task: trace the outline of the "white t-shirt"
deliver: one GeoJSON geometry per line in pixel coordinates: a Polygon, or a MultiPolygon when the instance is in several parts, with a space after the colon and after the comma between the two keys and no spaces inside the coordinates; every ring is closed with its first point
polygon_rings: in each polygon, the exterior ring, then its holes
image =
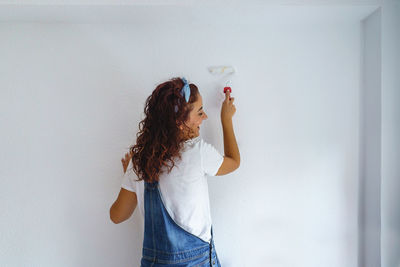
{"type": "MultiPolygon", "coordinates": [[[[174,222],[187,231],[197,236],[206,242],[210,242],[211,238],[211,225],[212,225],[209,201],[208,185],[206,175],[215,176],[223,161],[224,157],[216,150],[214,146],[206,142],[198,136],[198,137],[185,141],[182,151],[182,159],[176,158],[174,167],[169,174],[165,171],[159,176],[159,185],[161,196],[163,203],[174,222]]],[[[137,177],[132,169],[132,162],[130,162],[122,182],[122,188],[136,193],[138,201],[138,206],[144,218],[144,181],[135,181],[137,177]]]]}

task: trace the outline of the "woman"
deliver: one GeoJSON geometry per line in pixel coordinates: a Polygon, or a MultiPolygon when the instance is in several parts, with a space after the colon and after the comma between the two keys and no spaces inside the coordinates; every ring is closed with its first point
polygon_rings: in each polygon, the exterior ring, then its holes
{"type": "Polygon", "coordinates": [[[136,143],[121,161],[125,172],[130,164],[138,180],[134,179],[130,168],[124,177],[118,197],[110,209],[111,220],[115,223],[123,222],[129,218],[138,204],[144,219],[144,237],[141,263],[141,267],[154,266],[220,266],[213,241],[208,189],[206,174],[211,176],[227,174],[237,169],[240,164],[240,156],[233,129],[232,118],[236,110],[229,91],[227,91],[221,110],[221,119],[223,131],[225,156],[223,156],[212,146],[199,137],[200,125],[207,117],[203,109],[202,98],[196,85],[190,84],[183,78],[174,78],[159,85],[146,100],[145,109],[145,119],[141,121],[136,143]]]}

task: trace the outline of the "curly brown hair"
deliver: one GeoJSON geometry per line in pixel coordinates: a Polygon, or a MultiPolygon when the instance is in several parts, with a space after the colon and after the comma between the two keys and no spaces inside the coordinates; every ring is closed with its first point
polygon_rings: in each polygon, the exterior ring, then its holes
{"type": "Polygon", "coordinates": [[[130,152],[132,156],[133,169],[138,178],[138,181],[143,180],[150,183],[155,181],[159,181],[159,177],[162,172],[162,166],[168,167],[168,173],[170,173],[175,164],[174,158],[182,159],[180,151],[186,138],[179,126],[183,127],[189,132],[192,130],[184,124],[189,118],[189,114],[193,109],[193,103],[197,101],[199,93],[197,86],[193,84],[189,84],[190,90],[190,97],[188,103],[180,93],[184,83],[181,78],[173,78],[163,83],[158,85],[146,101],[144,111],[145,117],[139,124],[139,130],[136,135],[137,139],[135,145],[130,146],[130,152]]]}

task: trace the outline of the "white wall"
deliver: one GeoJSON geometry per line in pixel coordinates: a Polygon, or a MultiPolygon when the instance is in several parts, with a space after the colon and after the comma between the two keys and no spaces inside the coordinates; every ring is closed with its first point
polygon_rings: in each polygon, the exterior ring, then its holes
{"type": "Polygon", "coordinates": [[[400,167],[399,163],[400,155],[400,55],[399,49],[400,45],[400,5],[399,1],[385,1],[382,11],[382,156],[381,211],[382,215],[381,224],[381,241],[382,267],[400,267],[400,262],[400,167]]]}
{"type": "Polygon", "coordinates": [[[134,140],[145,99],[158,83],[175,76],[184,76],[199,86],[209,118],[204,124],[200,135],[223,152],[222,130],[218,119],[222,97],[221,88],[226,80],[208,75],[207,66],[218,64],[233,64],[238,70],[232,85],[237,109],[234,124],[242,159],[241,167],[237,172],[223,177],[209,177],[210,196],[216,247],[223,266],[305,266],[344,267],[357,266],[359,149],[360,69],[360,23],[341,9],[300,9],[296,12],[278,13],[283,10],[237,9],[234,14],[226,8],[217,12],[233,17],[228,22],[220,17],[210,17],[206,9],[194,12],[189,9],[168,9],[159,6],[156,14],[165,14],[152,22],[152,12],[142,15],[149,18],[144,23],[98,24],[0,23],[0,80],[1,164],[0,197],[1,221],[0,257],[5,266],[136,266],[140,259],[143,223],[137,210],[130,220],[119,225],[111,224],[107,213],[118,192],[122,173],[120,158],[134,140]],[[195,23],[187,23],[192,16],[200,19],[195,23]]]}
{"type": "Polygon", "coordinates": [[[360,201],[359,234],[360,232],[359,247],[360,251],[359,258],[359,267],[373,267],[380,266],[381,262],[380,251],[381,245],[380,241],[381,237],[381,211],[380,207],[381,201],[381,77],[382,73],[381,66],[381,9],[377,9],[376,11],[362,21],[362,88],[360,97],[361,103],[361,112],[360,173],[360,201]]]}

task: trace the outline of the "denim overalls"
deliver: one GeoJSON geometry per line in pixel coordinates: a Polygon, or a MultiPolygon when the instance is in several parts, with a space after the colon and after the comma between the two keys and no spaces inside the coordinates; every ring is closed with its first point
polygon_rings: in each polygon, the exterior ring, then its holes
{"type": "Polygon", "coordinates": [[[168,213],[161,199],[158,182],[150,183],[144,182],[144,208],[145,212],[144,233],[143,247],[141,263],[141,267],[159,267],[163,266],[180,267],[186,266],[197,267],[221,267],[215,249],[212,236],[210,244],[196,236],[188,232],[174,222],[168,213]]]}

